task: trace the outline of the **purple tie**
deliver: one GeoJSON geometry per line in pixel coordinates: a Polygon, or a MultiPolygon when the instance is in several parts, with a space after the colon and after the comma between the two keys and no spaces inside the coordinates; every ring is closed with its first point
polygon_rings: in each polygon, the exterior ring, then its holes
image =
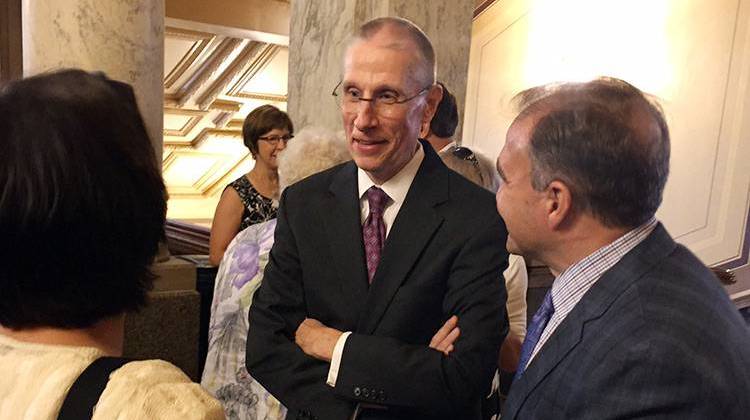
{"type": "Polygon", "coordinates": [[[514,377],[514,381],[520,379],[524,372],[536,346],[546,326],[555,310],[553,304],[551,288],[545,296],[542,304],[534,315],[528,329],[528,331],[522,345],[519,364],[514,377]]]}
{"type": "Polygon", "coordinates": [[[364,223],[363,228],[363,236],[368,274],[368,280],[371,284],[377,268],[386,236],[386,229],[383,217],[383,211],[389,197],[385,192],[376,186],[372,186],[366,191],[369,207],[369,214],[364,223]]]}

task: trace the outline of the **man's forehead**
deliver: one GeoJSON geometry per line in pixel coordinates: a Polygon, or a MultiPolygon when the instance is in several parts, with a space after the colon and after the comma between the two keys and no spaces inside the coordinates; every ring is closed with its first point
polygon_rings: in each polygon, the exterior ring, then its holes
{"type": "Polygon", "coordinates": [[[506,141],[504,148],[515,149],[525,147],[530,140],[533,128],[538,119],[531,115],[520,115],[512,122],[507,132],[506,141]]]}
{"type": "Polygon", "coordinates": [[[415,53],[410,50],[396,50],[380,45],[366,43],[366,40],[350,46],[345,56],[343,68],[343,74],[344,82],[356,83],[371,82],[376,82],[380,79],[387,79],[387,84],[405,84],[412,79],[412,69],[415,62],[415,53]]]}

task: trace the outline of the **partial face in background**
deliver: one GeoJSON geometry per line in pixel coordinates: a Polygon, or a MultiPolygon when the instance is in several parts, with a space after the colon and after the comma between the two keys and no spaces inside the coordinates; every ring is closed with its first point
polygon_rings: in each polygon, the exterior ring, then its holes
{"type": "Polygon", "coordinates": [[[514,121],[508,131],[506,142],[497,160],[497,167],[502,181],[496,195],[497,210],[505,222],[509,233],[507,243],[507,248],[509,252],[537,259],[544,247],[543,242],[546,235],[544,228],[546,224],[543,201],[544,192],[533,190],[531,174],[532,166],[529,153],[529,143],[534,121],[530,116],[522,119],[514,121]]]}
{"type": "Polygon", "coordinates": [[[369,39],[355,41],[347,52],[344,64],[344,75],[340,90],[343,95],[357,95],[363,98],[375,98],[385,95],[394,95],[400,100],[418,95],[407,102],[381,106],[367,101],[361,101],[348,109],[342,107],[342,118],[351,154],[357,166],[365,170],[376,183],[384,183],[408,163],[416,150],[420,129],[425,121],[429,123],[441,94],[439,87],[421,85],[412,75],[420,57],[415,48],[395,48],[391,45],[398,42],[404,43],[403,36],[399,37],[391,31],[384,29],[369,39]],[[421,90],[431,88],[419,94],[421,90]]]}
{"type": "Polygon", "coordinates": [[[263,134],[263,135],[258,138],[258,152],[255,158],[256,164],[260,164],[274,170],[278,168],[277,156],[279,152],[285,149],[287,141],[289,140],[289,131],[285,128],[281,129],[277,128],[263,134]]]}

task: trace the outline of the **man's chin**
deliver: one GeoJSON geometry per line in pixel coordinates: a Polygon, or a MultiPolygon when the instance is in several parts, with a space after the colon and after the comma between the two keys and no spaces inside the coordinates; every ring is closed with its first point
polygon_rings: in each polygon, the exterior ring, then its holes
{"type": "Polygon", "coordinates": [[[519,248],[513,239],[509,236],[508,237],[506,244],[506,248],[508,252],[512,254],[523,255],[523,253],[519,248]]]}
{"type": "Polygon", "coordinates": [[[372,172],[377,172],[380,166],[379,160],[375,158],[368,156],[361,156],[354,155],[353,159],[356,165],[361,169],[369,173],[372,172]]]}

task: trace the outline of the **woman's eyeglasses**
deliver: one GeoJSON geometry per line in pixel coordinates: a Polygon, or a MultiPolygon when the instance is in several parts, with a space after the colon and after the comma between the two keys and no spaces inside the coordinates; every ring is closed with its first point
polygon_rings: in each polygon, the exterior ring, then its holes
{"type": "Polygon", "coordinates": [[[276,146],[280,141],[284,141],[285,144],[289,142],[294,136],[290,134],[286,134],[288,135],[278,136],[279,135],[268,136],[258,137],[259,140],[261,140],[265,141],[274,146],[276,146]]]}

